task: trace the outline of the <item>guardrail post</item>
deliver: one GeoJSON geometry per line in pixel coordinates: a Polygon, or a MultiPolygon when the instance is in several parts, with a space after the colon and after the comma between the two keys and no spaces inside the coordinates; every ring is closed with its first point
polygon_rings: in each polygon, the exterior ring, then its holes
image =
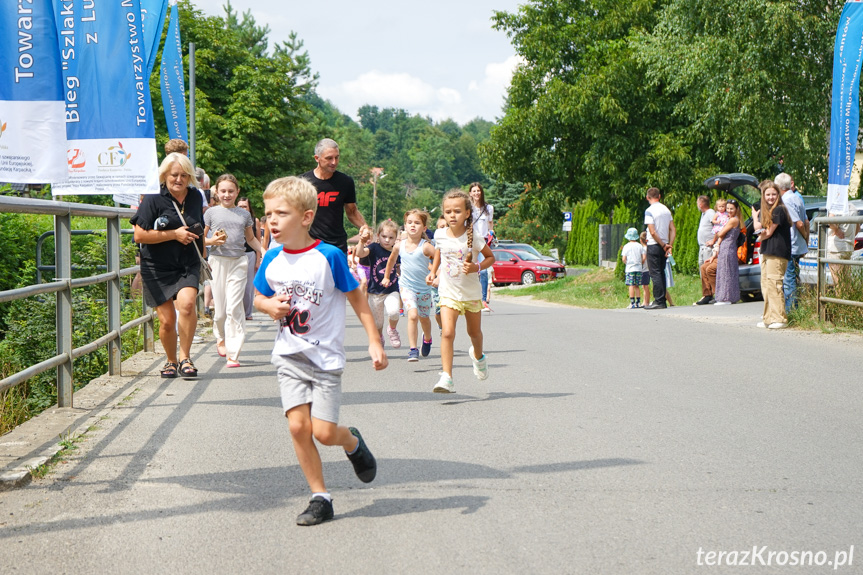
{"type": "Polygon", "coordinates": [[[122,339],[120,335],[121,324],[121,281],[119,275],[120,269],[120,222],[119,217],[107,218],[107,271],[118,275],[113,279],[107,281],[108,332],[115,331],[119,337],[109,343],[109,375],[121,375],[122,339]]]}
{"type": "Polygon", "coordinates": [[[72,331],[72,299],[71,276],[71,214],[55,215],[55,279],[61,279],[67,282],[67,288],[57,292],[56,299],[56,333],[57,355],[66,355],[66,361],[57,367],[57,398],[59,407],[73,407],[73,365],[72,352],[73,348],[72,331]]]}
{"type": "Polygon", "coordinates": [[[823,322],[826,320],[826,310],[821,298],[823,297],[826,284],[825,264],[821,262],[826,253],[826,231],[829,226],[821,223],[818,227],[817,271],[817,313],[820,321],[823,322]]]}

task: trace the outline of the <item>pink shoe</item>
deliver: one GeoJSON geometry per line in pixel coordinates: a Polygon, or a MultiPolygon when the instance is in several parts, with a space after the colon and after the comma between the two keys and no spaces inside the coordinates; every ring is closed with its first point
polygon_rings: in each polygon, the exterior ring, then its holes
{"type": "Polygon", "coordinates": [[[241,366],[240,362],[236,360],[232,360],[230,358],[227,362],[227,367],[230,368],[236,368],[241,366]]]}
{"type": "Polygon", "coordinates": [[[395,328],[389,327],[387,329],[387,333],[389,337],[392,347],[397,349],[401,347],[400,337],[398,332],[395,328]]]}

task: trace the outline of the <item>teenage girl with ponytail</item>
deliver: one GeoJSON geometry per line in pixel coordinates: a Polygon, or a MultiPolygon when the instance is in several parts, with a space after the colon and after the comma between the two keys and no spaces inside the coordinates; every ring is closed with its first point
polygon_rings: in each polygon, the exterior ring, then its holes
{"type": "Polygon", "coordinates": [[[469,350],[475,376],[482,381],[488,377],[487,359],[483,351],[483,335],[481,329],[482,296],[479,273],[493,265],[495,257],[483,238],[475,236],[473,232],[471,204],[469,196],[460,189],[452,189],[443,197],[442,212],[447,224],[446,228],[435,230],[435,253],[431,270],[426,281],[431,286],[438,280],[442,323],[441,349],[442,369],[439,380],[432,391],[439,393],[454,393],[452,375],[453,351],[456,324],[459,316],[464,314],[468,333],[472,344],[469,350]],[[480,263],[475,263],[480,253],[484,256],[480,263]]]}

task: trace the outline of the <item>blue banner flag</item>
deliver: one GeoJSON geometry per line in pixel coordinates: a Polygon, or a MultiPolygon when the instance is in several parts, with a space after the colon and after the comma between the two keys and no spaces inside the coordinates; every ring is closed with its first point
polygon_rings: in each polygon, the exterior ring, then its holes
{"type": "Polygon", "coordinates": [[[155,62],[165,18],[167,12],[168,0],[140,0],[141,6],[142,27],[143,31],[145,51],[145,55],[147,62],[147,77],[149,78],[154,67],[155,62]]]}
{"type": "Polygon", "coordinates": [[[849,184],[856,153],[859,124],[859,94],[861,67],[861,58],[863,58],[863,0],[847,0],[841,14],[835,40],[833,76],[828,185],[828,212],[844,214],[847,206],[849,184]]]}
{"type": "Polygon", "coordinates": [[[18,183],[47,183],[66,176],[66,131],[64,119],[64,97],[56,28],[51,0],[13,1],[0,2],[0,64],[0,181],[18,183]]]}
{"type": "Polygon", "coordinates": [[[140,0],[117,0],[109,2],[54,0],[54,7],[65,93],[65,115],[68,146],[68,178],[55,182],[52,190],[55,195],[76,194],[158,193],[159,187],[154,125],[145,58],[145,44],[142,32],[140,0]]]}
{"type": "Polygon", "coordinates": [[[162,99],[169,138],[174,139],[178,138],[189,143],[186,115],[183,58],[179,24],[178,6],[174,0],[171,5],[169,26],[162,54],[161,69],[161,77],[162,99]]]}

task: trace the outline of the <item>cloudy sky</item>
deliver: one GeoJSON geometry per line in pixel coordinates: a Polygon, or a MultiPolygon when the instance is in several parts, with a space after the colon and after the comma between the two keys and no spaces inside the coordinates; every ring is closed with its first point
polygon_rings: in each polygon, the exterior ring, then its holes
{"type": "MultiPolygon", "coordinates": [[[[309,2],[276,2],[272,0],[232,0],[231,4],[239,14],[249,9],[259,25],[270,25],[270,43],[285,40],[292,29],[298,33],[310,55],[313,70],[319,74],[318,93],[355,119],[357,109],[364,104],[399,108],[439,120],[451,118],[462,125],[477,116],[493,121],[502,115],[503,100],[517,57],[505,33],[492,29],[490,18],[495,10],[513,12],[518,9],[519,0],[444,0],[418,2],[393,0],[309,2]]],[[[222,15],[226,0],[192,0],[207,15],[222,15]]]]}

